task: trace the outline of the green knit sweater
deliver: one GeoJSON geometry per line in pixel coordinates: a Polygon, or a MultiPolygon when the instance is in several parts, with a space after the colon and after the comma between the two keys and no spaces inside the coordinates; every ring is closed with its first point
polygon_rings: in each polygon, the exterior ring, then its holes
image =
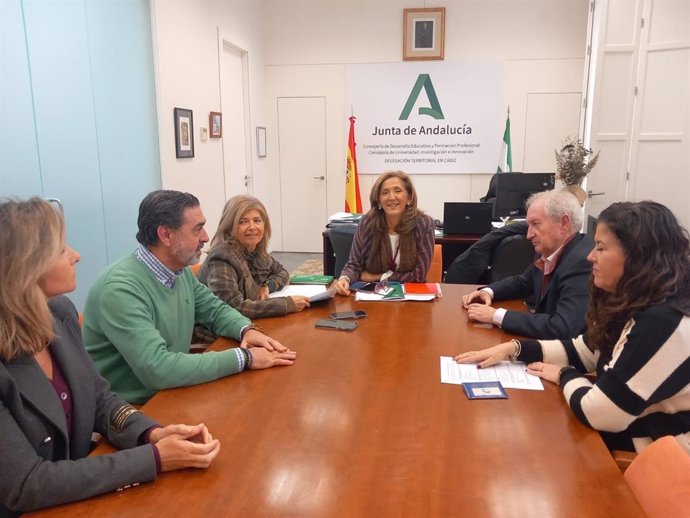
{"type": "Polygon", "coordinates": [[[237,349],[188,355],[194,323],[200,323],[218,335],[239,339],[242,328],[252,322],[219,299],[186,268],[178,277],[174,288],[170,289],[162,285],[147,266],[131,254],[110,266],[97,280],[91,288],[85,305],[83,334],[85,347],[99,370],[119,396],[133,404],[143,404],[159,390],[202,383],[239,372],[242,364],[242,353],[237,349]]]}

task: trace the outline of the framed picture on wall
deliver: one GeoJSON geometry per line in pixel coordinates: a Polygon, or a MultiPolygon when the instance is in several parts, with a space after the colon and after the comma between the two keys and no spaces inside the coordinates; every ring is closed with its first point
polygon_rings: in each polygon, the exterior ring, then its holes
{"type": "Polygon", "coordinates": [[[257,151],[258,157],[267,157],[266,142],[266,127],[256,127],[257,151]]]}
{"type": "Polygon", "coordinates": [[[210,138],[222,138],[222,113],[218,112],[210,112],[209,118],[210,138]]]}
{"type": "Polygon", "coordinates": [[[444,60],[445,32],[445,8],[439,8],[424,8],[404,9],[403,18],[403,60],[444,60]]]}
{"type": "Polygon", "coordinates": [[[194,144],[193,121],[193,111],[186,109],[174,107],[175,138],[176,158],[189,158],[194,157],[194,144]]]}

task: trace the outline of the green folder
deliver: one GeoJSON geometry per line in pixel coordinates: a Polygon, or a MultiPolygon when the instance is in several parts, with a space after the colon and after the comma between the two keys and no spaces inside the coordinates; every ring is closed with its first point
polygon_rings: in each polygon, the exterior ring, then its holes
{"type": "Polygon", "coordinates": [[[388,284],[389,288],[392,288],[392,291],[383,296],[383,300],[404,300],[405,296],[404,295],[403,286],[400,282],[394,281],[390,281],[388,284]]]}
{"type": "Polygon", "coordinates": [[[329,275],[294,275],[290,280],[290,284],[305,284],[322,285],[326,285],[333,281],[334,277],[329,275]]]}

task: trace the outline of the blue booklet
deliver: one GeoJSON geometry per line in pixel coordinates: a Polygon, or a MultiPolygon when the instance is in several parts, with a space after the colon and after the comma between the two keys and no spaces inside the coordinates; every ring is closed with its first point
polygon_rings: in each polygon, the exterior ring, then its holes
{"type": "Polygon", "coordinates": [[[502,384],[498,381],[487,381],[485,382],[469,382],[463,383],[463,387],[468,399],[507,399],[508,396],[502,384]]]}

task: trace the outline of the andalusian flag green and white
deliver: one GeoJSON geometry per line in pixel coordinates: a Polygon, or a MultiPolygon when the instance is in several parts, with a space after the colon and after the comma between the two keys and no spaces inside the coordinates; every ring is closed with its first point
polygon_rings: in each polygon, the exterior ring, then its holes
{"type": "Polygon", "coordinates": [[[506,172],[512,172],[512,157],[511,146],[509,108],[508,109],[501,151],[497,173],[506,172]]]}

